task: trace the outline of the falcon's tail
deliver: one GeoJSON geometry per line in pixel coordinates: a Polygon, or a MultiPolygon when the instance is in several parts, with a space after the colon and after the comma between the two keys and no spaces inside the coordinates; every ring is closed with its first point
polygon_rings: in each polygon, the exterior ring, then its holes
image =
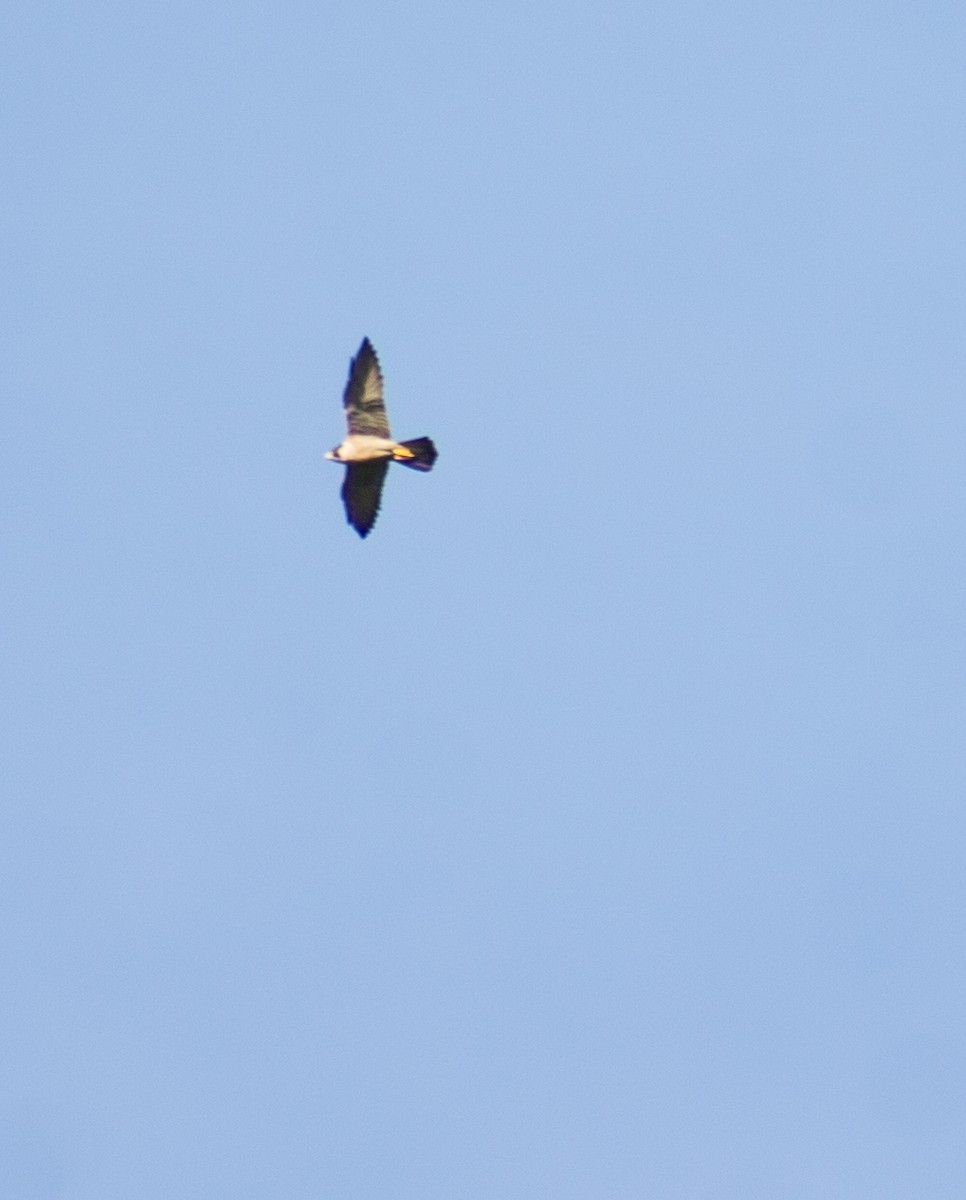
{"type": "Polygon", "coordinates": [[[427,437],[423,437],[399,443],[393,450],[393,460],[406,466],[423,471],[430,471],[437,458],[437,451],[431,439],[427,437]]]}

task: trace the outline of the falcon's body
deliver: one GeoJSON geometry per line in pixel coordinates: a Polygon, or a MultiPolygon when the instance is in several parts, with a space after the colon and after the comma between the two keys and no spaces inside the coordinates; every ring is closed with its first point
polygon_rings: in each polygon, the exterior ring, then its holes
{"type": "Polygon", "coordinates": [[[347,463],[367,461],[378,458],[391,457],[398,446],[391,438],[385,438],[372,435],[349,434],[336,449],[327,453],[326,458],[347,463]]]}
{"type": "Polygon", "coordinates": [[[383,381],[377,357],[369,339],[365,338],[351,363],[343,400],[348,428],[346,439],[324,456],[329,460],[346,463],[346,473],[342,491],[348,521],[364,539],[370,531],[378,513],[385,475],[391,460],[419,470],[430,471],[437,457],[435,447],[428,437],[400,443],[391,437],[383,396],[383,381]]]}

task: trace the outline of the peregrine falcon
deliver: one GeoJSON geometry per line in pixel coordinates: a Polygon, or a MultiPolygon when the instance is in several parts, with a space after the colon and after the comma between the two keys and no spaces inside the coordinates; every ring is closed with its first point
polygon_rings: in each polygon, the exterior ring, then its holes
{"type": "Polygon", "coordinates": [[[382,488],[390,460],[421,471],[430,471],[437,457],[436,448],[428,436],[398,443],[391,436],[384,404],[382,375],[376,354],[368,338],[364,338],[356,355],[350,362],[349,375],[343,397],[348,433],[342,443],[325,454],[326,459],[347,464],[341,493],[348,521],[362,538],[366,537],[374,525],[379,509],[382,488]]]}

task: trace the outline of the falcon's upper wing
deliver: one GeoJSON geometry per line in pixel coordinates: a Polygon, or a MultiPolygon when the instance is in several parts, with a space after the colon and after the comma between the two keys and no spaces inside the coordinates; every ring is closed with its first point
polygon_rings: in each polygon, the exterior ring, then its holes
{"type": "Polygon", "coordinates": [[[341,493],[345,506],[348,521],[364,539],[374,525],[379,509],[382,489],[390,459],[384,458],[348,464],[341,493]]]}
{"type": "Polygon", "coordinates": [[[391,436],[383,398],[383,381],[377,357],[368,338],[364,338],[359,350],[350,365],[349,377],[343,399],[349,434],[360,434],[387,438],[391,436]]]}

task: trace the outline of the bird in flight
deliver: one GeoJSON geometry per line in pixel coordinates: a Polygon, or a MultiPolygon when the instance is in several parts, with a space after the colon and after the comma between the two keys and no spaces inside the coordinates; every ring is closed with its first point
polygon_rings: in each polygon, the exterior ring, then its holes
{"type": "Polygon", "coordinates": [[[348,381],[342,398],[349,432],[341,444],[324,454],[327,460],[344,463],[347,467],[341,493],[349,523],[363,539],[373,528],[379,509],[382,490],[389,462],[397,462],[420,471],[430,471],[437,457],[436,448],[428,436],[398,443],[391,436],[384,403],[383,379],[376,354],[368,338],[364,338],[357,353],[350,363],[348,381]]]}

